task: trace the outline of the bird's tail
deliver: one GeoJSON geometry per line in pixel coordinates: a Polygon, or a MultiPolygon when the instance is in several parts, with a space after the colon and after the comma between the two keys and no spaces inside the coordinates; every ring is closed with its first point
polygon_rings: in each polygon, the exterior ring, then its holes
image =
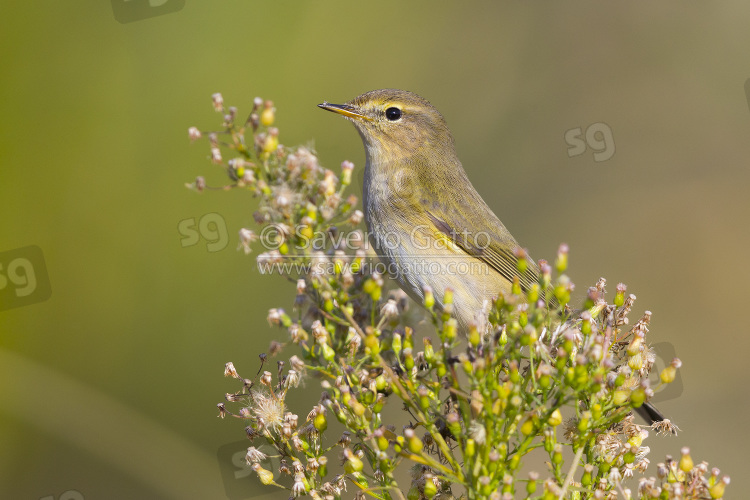
{"type": "Polygon", "coordinates": [[[665,420],[666,418],[657,408],[650,403],[645,403],[634,410],[651,425],[657,422],[665,420]]]}

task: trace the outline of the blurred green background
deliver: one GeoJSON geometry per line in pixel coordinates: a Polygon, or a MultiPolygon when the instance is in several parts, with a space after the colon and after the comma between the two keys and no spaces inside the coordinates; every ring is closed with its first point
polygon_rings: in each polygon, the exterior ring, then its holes
{"type": "Polygon", "coordinates": [[[468,175],[490,206],[535,258],[552,258],[560,241],[571,245],[571,275],[580,297],[599,276],[608,277],[611,293],[621,280],[638,296],[634,312],[654,311],[650,341],[670,343],[683,362],[682,393],[659,404],[684,431],[678,438],[650,438],[652,464],[688,444],[696,461],[706,460],[734,478],[728,497],[741,499],[749,490],[741,472],[750,442],[743,428],[748,410],[745,357],[750,344],[744,319],[748,286],[750,115],[744,84],[750,76],[750,4],[736,0],[719,4],[674,2],[355,2],[185,1],[184,8],[155,17],[143,0],[71,4],[32,0],[0,8],[0,129],[0,265],[3,253],[35,245],[42,250],[52,292],[50,299],[0,312],[0,498],[29,499],[225,498],[264,492],[226,464],[245,446],[241,422],[216,419],[216,404],[237,385],[222,376],[224,362],[233,361],[243,373],[255,373],[258,353],[280,332],[269,328],[264,318],[269,307],[291,307],[294,293],[282,278],[258,276],[253,258],[236,251],[238,228],[253,225],[254,200],[244,192],[190,192],[183,185],[203,173],[214,186],[225,179],[207,160],[206,143],[189,144],[187,127],[214,128],[220,123],[209,102],[214,91],[245,113],[256,95],[275,100],[281,143],[293,145],[313,140],[325,166],[334,167],[347,158],[364,167],[363,147],[351,124],[315,108],[321,101],[342,102],[368,90],[385,87],[407,88],[428,98],[446,116],[468,175]],[[216,212],[227,226],[228,244],[219,250],[204,239],[186,248],[178,224],[216,212]],[[613,132],[604,153],[616,152],[606,161],[595,160],[596,140],[581,154],[565,139],[566,131],[602,123],[613,132]]]}

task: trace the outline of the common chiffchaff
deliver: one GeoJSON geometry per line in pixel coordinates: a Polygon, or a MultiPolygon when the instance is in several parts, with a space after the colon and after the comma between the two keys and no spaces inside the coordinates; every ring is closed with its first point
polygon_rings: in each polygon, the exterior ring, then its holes
{"type": "MultiPolygon", "coordinates": [[[[446,289],[453,289],[453,312],[463,329],[481,313],[485,302],[509,291],[516,276],[523,290],[537,282],[538,269],[529,257],[527,272],[519,273],[517,265],[518,243],[480,196],[469,180],[455,151],[453,138],[441,114],[425,99],[411,92],[393,89],[383,89],[365,93],[344,104],[322,103],[319,107],[342,115],[353,122],[363,141],[366,151],[366,164],[364,176],[364,214],[372,242],[381,259],[388,265],[389,272],[414,299],[422,304],[425,286],[431,287],[438,305],[442,307],[446,289]]],[[[652,423],[665,418],[648,402],[636,411],[652,423]]]]}
{"type": "Polygon", "coordinates": [[[321,108],[340,114],[352,121],[360,134],[366,150],[363,199],[365,219],[374,248],[406,292],[419,302],[423,302],[425,285],[431,287],[438,305],[442,307],[446,288],[453,291],[453,312],[463,329],[482,312],[484,301],[510,292],[514,277],[518,276],[522,288],[526,289],[537,281],[537,269],[530,258],[527,272],[521,274],[517,268],[517,242],[472,186],[455,152],[453,138],[441,114],[425,99],[411,92],[393,89],[383,89],[365,93],[345,104],[320,103],[321,108]]]}

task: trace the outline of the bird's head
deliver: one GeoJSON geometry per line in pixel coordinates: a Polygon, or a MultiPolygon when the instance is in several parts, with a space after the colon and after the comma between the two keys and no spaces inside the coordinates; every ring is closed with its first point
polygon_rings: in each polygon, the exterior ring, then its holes
{"type": "Polygon", "coordinates": [[[352,121],[360,134],[367,149],[368,158],[380,162],[401,161],[420,157],[431,160],[431,164],[440,163],[437,159],[451,159],[455,157],[453,139],[443,117],[427,100],[412,92],[394,89],[382,89],[365,93],[344,104],[322,103],[319,107],[342,115],[352,121]]]}

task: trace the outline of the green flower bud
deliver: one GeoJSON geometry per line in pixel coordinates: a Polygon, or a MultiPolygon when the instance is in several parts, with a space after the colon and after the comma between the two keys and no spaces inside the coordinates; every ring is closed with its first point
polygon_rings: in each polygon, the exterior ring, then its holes
{"type": "Polygon", "coordinates": [[[477,325],[472,322],[469,327],[468,338],[471,345],[476,348],[479,344],[481,340],[481,336],[477,329],[477,325]]]}
{"type": "Polygon", "coordinates": [[[432,288],[427,285],[424,289],[424,304],[425,308],[431,311],[435,304],[435,300],[432,288]]]}
{"type": "Polygon", "coordinates": [[[425,476],[425,482],[423,490],[423,494],[428,500],[434,498],[437,493],[437,488],[434,482],[431,477],[425,476]]]}
{"type": "Polygon", "coordinates": [[[385,404],[386,400],[385,394],[379,393],[376,398],[376,402],[373,406],[372,409],[373,413],[377,414],[381,412],[385,404]]]}
{"type": "Polygon", "coordinates": [[[407,494],[407,500],[420,500],[422,494],[419,490],[415,483],[410,489],[408,493],[407,494]]]}
{"type": "Polygon", "coordinates": [[[331,362],[335,359],[335,350],[333,349],[326,343],[321,345],[320,346],[322,354],[323,357],[326,361],[331,362]]]}
{"type": "Polygon", "coordinates": [[[431,365],[435,362],[435,355],[433,347],[429,338],[425,337],[423,338],[424,350],[424,358],[427,363],[431,365]]]}
{"type": "Polygon", "coordinates": [[[525,436],[529,436],[533,433],[535,428],[533,420],[529,418],[524,421],[520,428],[521,433],[525,436]]]}
{"type": "Polygon", "coordinates": [[[694,464],[689,452],[689,448],[684,446],[681,450],[681,457],[679,463],[679,468],[684,472],[688,472],[693,469],[694,464]]]}
{"type": "Polygon", "coordinates": [[[260,480],[263,485],[269,485],[274,483],[274,478],[272,472],[261,467],[259,463],[255,463],[252,467],[255,472],[257,473],[260,480]]]}
{"type": "Polygon", "coordinates": [[[614,300],[614,305],[618,307],[622,307],[624,303],[625,299],[624,294],[626,290],[626,286],[622,283],[619,283],[616,288],[616,294],[614,300]]]}
{"type": "Polygon", "coordinates": [[[562,446],[558,444],[559,445],[555,445],[554,451],[552,457],[552,463],[556,465],[559,465],[563,463],[562,446]]]}
{"type": "MultiPolygon", "coordinates": [[[[274,124],[275,118],[275,109],[272,105],[264,108],[260,116],[260,122],[264,127],[269,127],[274,124]]],[[[266,101],[269,102],[271,101],[266,101]]]]}
{"type": "Polygon", "coordinates": [[[457,321],[455,318],[451,318],[443,324],[443,336],[447,341],[451,341],[455,339],[457,335],[457,321]]]}
{"type": "Polygon", "coordinates": [[[366,408],[364,405],[359,402],[355,400],[352,404],[351,407],[352,411],[357,417],[361,417],[365,414],[366,408]]]}
{"type": "Polygon", "coordinates": [[[550,416],[547,421],[548,424],[554,427],[555,427],[561,424],[563,420],[562,415],[559,409],[555,409],[550,416]]]}
{"type": "Polygon", "coordinates": [[[508,338],[507,333],[505,328],[503,328],[498,339],[498,344],[502,347],[506,345],[508,341],[508,338]]]}
{"type": "Polygon", "coordinates": [[[670,365],[663,369],[660,374],[660,379],[662,383],[668,384],[674,381],[676,377],[677,369],[670,365]]]}
{"type": "Polygon", "coordinates": [[[530,304],[534,304],[535,303],[539,300],[540,294],[540,288],[539,284],[535,283],[530,287],[530,288],[527,294],[527,299],[530,304]]]}
{"type": "Polygon", "coordinates": [[[529,496],[533,495],[536,491],[537,487],[537,481],[535,478],[531,478],[527,483],[526,488],[526,490],[529,496]]]}
{"type": "Polygon", "coordinates": [[[644,403],[646,399],[646,395],[645,391],[642,387],[638,387],[632,391],[630,396],[631,404],[634,408],[640,407],[644,403]]]}
{"type": "Polygon", "coordinates": [[[565,273],[568,265],[568,253],[569,249],[567,244],[561,244],[558,249],[557,257],[555,263],[556,269],[559,274],[565,273]]]}
{"type": "Polygon", "coordinates": [[[593,482],[592,471],[593,473],[593,465],[587,463],[584,467],[584,472],[581,480],[581,484],[584,486],[590,486],[593,482]]]}
{"type": "Polygon", "coordinates": [[[514,280],[512,284],[511,291],[512,295],[520,296],[522,292],[520,284],[520,281],[518,276],[514,276],[514,280]]]}
{"type": "Polygon", "coordinates": [[[476,452],[476,444],[473,438],[468,438],[465,443],[464,455],[469,458],[474,456],[476,452]]]}
{"type": "Polygon", "coordinates": [[[627,390],[618,390],[614,392],[613,399],[613,403],[617,406],[622,406],[626,404],[628,400],[630,395],[627,390]]]}
{"type": "Polygon", "coordinates": [[[376,377],[375,382],[375,386],[377,390],[377,391],[381,392],[385,391],[388,386],[387,381],[384,375],[382,373],[376,377]]]}
{"type": "Polygon", "coordinates": [[[373,333],[369,333],[365,338],[365,346],[368,351],[374,356],[378,355],[380,352],[380,345],[378,337],[373,333]]]}
{"type": "Polygon", "coordinates": [[[717,482],[709,488],[709,493],[712,499],[717,500],[723,498],[726,485],[730,484],[729,483],[729,477],[726,476],[722,478],[722,480],[717,482]]]}
{"type": "Polygon", "coordinates": [[[405,327],[404,335],[403,340],[404,348],[408,348],[412,349],[414,348],[413,333],[413,329],[409,327],[405,327]]]}
{"type": "Polygon", "coordinates": [[[417,436],[413,436],[408,439],[408,448],[412,453],[417,454],[421,453],[423,446],[423,442],[417,436]]]}
{"type": "Polygon", "coordinates": [[[350,473],[361,472],[363,469],[363,463],[351,450],[345,449],[345,455],[346,461],[344,465],[344,468],[347,473],[352,474],[350,473]]]}
{"type": "Polygon", "coordinates": [[[313,423],[314,427],[320,432],[324,432],[327,428],[327,419],[324,413],[318,413],[314,418],[313,423]]]}
{"type": "Polygon", "coordinates": [[[410,371],[414,368],[415,364],[414,356],[413,356],[411,348],[407,348],[403,350],[404,364],[405,368],[410,371]]]}
{"type": "Polygon", "coordinates": [[[386,451],[389,447],[389,443],[387,439],[382,435],[381,435],[376,439],[378,448],[382,451],[386,451]]]}
{"type": "Polygon", "coordinates": [[[602,408],[601,404],[595,403],[597,404],[592,405],[591,411],[594,420],[599,420],[602,416],[602,408]]]}
{"type": "Polygon", "coordinates": [[[400,334],[398,333],[394,333],[392,338],[391,347],[391,348],[397,356],[401,356],[400,355],[402,348],[402,338],[400,334]]]}

